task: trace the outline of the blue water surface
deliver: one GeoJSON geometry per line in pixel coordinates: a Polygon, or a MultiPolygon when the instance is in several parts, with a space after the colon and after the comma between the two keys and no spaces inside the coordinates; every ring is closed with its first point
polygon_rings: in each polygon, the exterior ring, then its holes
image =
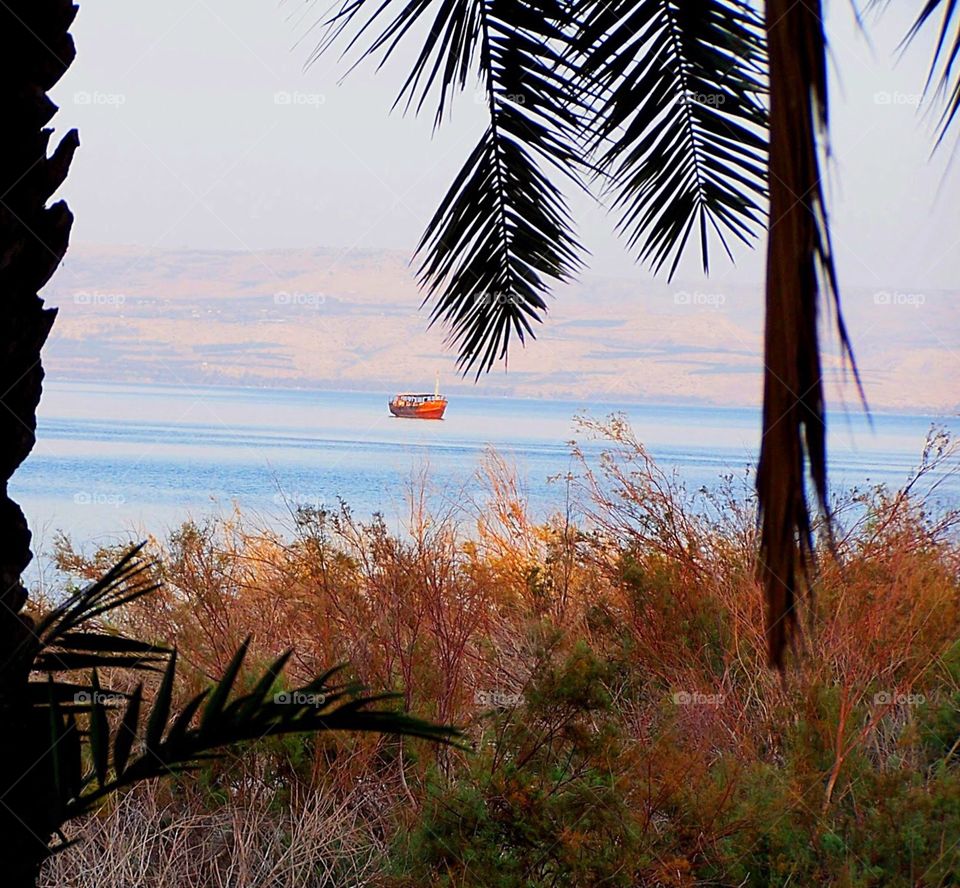
{"type": "MultiPolygon", "coordinates": [[[[535,513],[541,517],[564,506],[564,490],[547,478],[575,470],[567,442],[579,436],[574,417],[585,413],[599,419],[613,412],[625,412],[638,436],[666,470],[676,470],[689,488],[715,486],[723,473],[742,474],[755,463],[760,437],[760,413],[752,409],[467,397],[452,398],[443,422],[394,419],[386,408],[392,392],[377,393],[57,383],[47,384],[40,414],[37,448],[15,477],[11,493],[22,504],[42,548],[60,528],[82,543],[147,533],[161,534],[185,520],[238,508],[272,524],[288,523],[291,503],[333,506],[342,497],[360,517],[380,510],[390,521],[402,523],[407,492],[419,472],[426,471],[435,506],[458,504],[482,498],[482,484],[475,475],[486,448],[493,447],[516,465],[535,513]]],[[[832,414],[828,422],[832,486],[838,490],[867,483],[900,486],[918,460],[928,428],[935,422],[958,432],[958,418],[899,414],[873,414],[873,428],[861,413],[832,414]]],[[[955,478],[939,491],[947,501],[960,501],[955,478]]],[[[588,454],[599,445],[586,443],[588,454]]]]}

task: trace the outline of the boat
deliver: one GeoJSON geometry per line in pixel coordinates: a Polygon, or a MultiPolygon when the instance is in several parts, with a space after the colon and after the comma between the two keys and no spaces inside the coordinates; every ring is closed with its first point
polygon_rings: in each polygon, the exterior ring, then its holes
{"type": "Polygon", "coordinates": [[[390,411],[394,417],[437,420],[442,419],[448,402],[446,398],[439,391],[439,373],[436,380],[434,393],[399,393],[389,403],[390,411]]]}

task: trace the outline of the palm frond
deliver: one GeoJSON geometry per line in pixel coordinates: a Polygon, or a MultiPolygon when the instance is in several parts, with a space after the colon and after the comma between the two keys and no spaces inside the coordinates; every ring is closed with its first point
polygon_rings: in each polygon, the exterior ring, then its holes
{"type": "Polygon", "coordinates": [[[49,673],[111,667],[153,670],[165,664],[170,651],[167,647],[127,637],[98,625],[98,620],[112,611],[155,591],[159,587],[153,578],[150,564],[141,558],[142,545],[131,549],[101,578],[69,596],[39,620],[35,632],[36,644],[32,664],[32,672],[49,673]]]}
{"type": "Polygon", "coordinates": [[[99,579],[68,596],[58,605],[47,613],[37,624],[36,631],[46,645],[62,643],[80,625],[147,594],[159,588],[150,573],[150,564],[142,560],[140,556],[144,543],[130,549],[99,579]]]}
{"type": "Polygon", "coordinates": [[[458,355],[463,373],[488,371],[497,359],[506,359],[510,342],[533,337],[533,323],[543,320],[550,283],[569,279],[580,268],[583,249],[575,237],[563,193],[547,173],[552,169],[582,185],[579,172],[586,163],[576,147],[583,114],[578,91],[572,87],[567,59],[573,23],[571,6],[559,0],[454,0],[366,3],[362,0],[348,0],[328,22],[328,33],[316,52],[324,52],[360,16],[357,30],[347,44],[347,52],[370,38],[358,61],[380,52],[384,62],[420,18],[434,23],[396,101],[420,111],[432,91],[438,95],[435,123],[439,123],[455,92],[463,92],[472,77],[478,77],[490,122],[426,229],[418,247],[420,281],[431,308],[431,323],[442,322],[458,355]]]}
{"type": "Polygon", "coordinates": [[[715,234],[729,256],[728,236],[749,243],[762,226],[765,190],[765,56],[762,23],[749,5],[739,0],[593,0],[583,5],[580,33],[575,43],[581,86],[594,101],[594,115],[587,129],[587,143],[614,194],[613,207],[621,212],[620,230],[656,272],[669,262],[669,277],[673,276],[692,231],[697,231],[704,271],[709,270],[709,237],[715,234]]]}
{"type": "Polygon", "coordinates": [[[451,742],[459,735],[456,729],[435,725],[376,705],[398,695],[365,695],[360,685],[334,683],[339,668],[331,669],[281,698],[270,696],[291,654],[285,653],[260,674],[251,692],[235,696],[234,689],[248,651],[249,639],[238,649],[217,685],[194,696],[178,714],[173,711],[177,663],[176,650],[117,634],[98,622],[104,615],[157,590],[149,564],[141,559],[142,545],[127,552],[102,578],[71,595],[38,621],[32,671],[46,674],[45,680],[26,683],[24,702],[30,707],[31,719],[46,725],[50,751],[40,760],[57,806],[55,819],[58,824],[92,809],[111,792],[136,782],[194,768],[237,742],[288,733],[334,730],[370,731],[451,742]],[[149,709],[145,709],[142,684],[131,693],[118,692],[102,685],[99,670],[106,668],[154,671],[163,666],[163,674],[149,709]],[[56,678],[56,673],[90,669],[90,682],[56,678]],[[89,750],[90,769],[83,773],[84,742],[89,750]],[[110,710],[124,707],[119,722],[108,717],[110,710]]]}
{"type": "Polygon", "coordinates": [[[63,695],[54,680],[47,683],[48,693],[42,707],[48,711],[54,780],[64,794],[63,821],[92,811],[109,793],[138,782],[192,770],[205,761],[218,757],[226,747],[277,735],[324,731],[364,731],[453,743],[461,736],[456,729],[437,725],[379,706],[400,696],[395,694],[369,695],[356,683],[337,684],[332,681],[338,670],[332,670],[291,691],[274,692],[289,651],[264,670],[249,693],[236,694],[234,689],[248,649],[249,638],[239,649],[216,686],[193,697],[177,715],[172,711],[172,692],[176,679],[177,659],[174,653],[169,657],[163,679],[149,711],[144,712],[142,685],[129,695],[121,717],[112,728],[109,712],[117,702],[106,698],[95,670],[91,677],[89,706],[85,709],[86,731],[79,729],[76,712],[63,705],[63,695]],[[81,740],[85,735],[90,749],[90,768],[83,773],[81,761],[81,740]]]}
{"type": "Polygon", "coordinates": [[[760,575],[767,603],[767,634],[770,662],[782,670],[786,648],[794,642],[798,626],[795,599],[803,586],[809,588],[814,556],[811,520],[805,481],[808,466],[816,502],[830,525],[827,498],[826,423],[818,329],[818,311],[821,288],[833,303],[841,346],[857,375],[851,347],[840,310],[839,295],[821,179],[818,136],[826,133],[828,120],[826,43],[819,0],[769,0],[766,6],[770,89],[770,142],[769,153],[770,221],[767,259],[763,436],[756,480],[760,514],[760,575]]]}
{"type": "Polygon", "coordinates": [[[939,132],[937,144],[941,143],[960,110],[960,68],[957,64],[960,53],[960,0],[927,0],[907,35],[906,41],[913,39],[938,13],[942,14],[940,27],[927,81],[925,92],[929,93],[932,86],[936,83],[936,95],[945,103],[938,125],[939,132]]]}
{"type": "Polygon", "coordinates": [[[338,43],[346,42],[343,54],[347,55],[367,41],[350,70],[370,57],[381,56],[378,68],[383,66],[396,48],[411,31],[434,14],[420,51],[411,71],[401,87],[394,105],[404,104],[406,111],[413,107],[419,112],[432,91],[439,92],[434,125],[439,124],[454,94],[464,89],[473,72],[480,34],[478,18],[480,7],[479,3],[454,0],[345,0],[338,11],[322,23],[324,34],[309,60],[314,61],[338,43]],[[350,28],[355,25],[355,32],[350,35],[350,28]]]}

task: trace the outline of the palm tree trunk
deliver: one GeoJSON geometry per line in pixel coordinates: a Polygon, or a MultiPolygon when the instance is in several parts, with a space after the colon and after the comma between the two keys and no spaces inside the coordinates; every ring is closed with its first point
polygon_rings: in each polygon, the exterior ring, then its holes
{"type": "Polygon", "coordinates": [[[68,31],[78,9],[68,0],[4,0],[0,5],[0,110],[3,135],[0,139],[0,298],[3,308],[3,330],[0,334],[0,854],[4,884],[15,888],[34,884],[47,844],[57,825],[57,802],[51,793],[49,760],[46,756],[50,730],[33,722],[26,700],[26,684],[33,647],[32,621],[23,612],[28,597],[21,575],[31,560],[31,535],[21,508],[8,496],[8,482],[35,444],[36,416],[43,377],[40,356],[57,311],[45,308],[38,293],[63,260],[73,219],[64,202],[46,205],[65,177],[79,141],[75,130],[67,134],[48,158],[51,130],[45,128],[57,109],[45,93],[60,79],[74,58],[74,46],[68,31]]]}

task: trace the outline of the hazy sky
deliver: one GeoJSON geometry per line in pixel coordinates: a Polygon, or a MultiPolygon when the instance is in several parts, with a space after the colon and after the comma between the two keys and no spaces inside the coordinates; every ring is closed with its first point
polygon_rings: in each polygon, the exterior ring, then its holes
{"type": "MultiPolygon", "coordinates": [[[[369,65],[337,84],[347,67],[332,55],[304,70],[313,39],[305,35],[308,25],[322,14],[323,3],[306,12],[301,0],[240,0],[169,0],[159,5],[100,0],[83,4],[74,31],[79,57],[54,94],[61,107],[56,126],[80,128],[82,148],[64,192],[77,215],[74,241],[245,250],[281,247],[327,246],[411,249],[483,126],[483,107],[466,94],[448,124],[432,136],[430,114],[421,119],[387,113],[411,55],[410,47],[378,76],[369,65]],[[292,99],[278,104],[278,92],[292,99]]],[[[834,63],[833,152],[829,189],[842,282],[859,287],[956,289],[960,267],[960,164],[948,165],[957,137],[930,161],[934,115],[917,112],[917,93],[922,90],[933,34],[924,35],[897,63],[894,50],[917,3],[895,3],[879,22],[869,21],[870,42],[856,29],[848,0],[832,0],[829,18],[834,63]]],[[[614,219],[583,196],[573,198],[582,237],[594,254],[590,263],[597,273],[648,277],[610,233],[614,219]]],[[[762,254],[741,251],[735,270],[718,255],[715,280],[751,285],[762,278],[762,254]]],[[[696,274],[694,261],[679,276],[688,280],[696,274]]]]}

